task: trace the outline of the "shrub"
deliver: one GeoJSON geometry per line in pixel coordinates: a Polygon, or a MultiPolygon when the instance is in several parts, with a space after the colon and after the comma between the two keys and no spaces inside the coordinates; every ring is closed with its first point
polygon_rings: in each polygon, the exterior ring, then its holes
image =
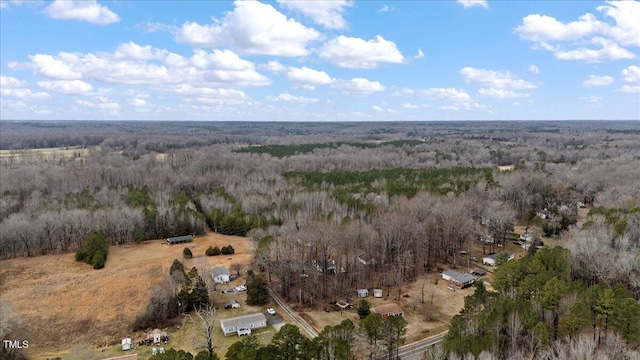
{"type": "Polygon", "coordinates": [[[213,255],[216,256],[221,254],[221,251],[219,247],[217,246],[213,248],[213,255]]]}
{"type": "Polygon", "coordinates": [[[183,257],[186,259],[190,259],[194,256],[193,255],[191,251],[188,247],[185,247],[183,251],[183,257]]]}
{"type": "Polygon", "coordinates": [[[107,259],[108,251],[108,245],[106,241],[106,237],[102,231],[98,230],[99,231],[93,231],[88,234],[85,243],[77,251],[75,257],[76,261],[80,261],[92,265],[94,269],[100,269],[104,267],[107,259]]]}
{"type": "Polygon", "coordinates": [[[221,253],[226,255],[230,254],[234,254],[235,250],[234,249],[231,245],[227,245],[229,246],[226,246],[221,249],[221,253]]]}
{"type": "Polygon", "coordinates": [[[213,256],[215,255],[215,251],[213,247],[211,246],[209,246],[205,252],[206,256],[213,256]]]}

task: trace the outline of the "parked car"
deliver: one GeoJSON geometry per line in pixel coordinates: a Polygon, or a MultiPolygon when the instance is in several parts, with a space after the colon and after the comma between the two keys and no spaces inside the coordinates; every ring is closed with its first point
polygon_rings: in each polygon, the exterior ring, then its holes
{"type": "Polygon", "coordinates": [[[247,289],[245,285],[240,285],[235,288],[235,291],[239,292],[246,291],[247,289]]]}
{"type": "Polygon", "coordinates": [[[276,313],[274,309],[272,308],[267,308],[267,310],[266,310],[268,314],[273,315],[277,314],[276,313]]]}
{"type": "Polygon", "coordinates": [[[232,302],[227,303],[224,308],[227,309],[241,308],[239,303],[235,301],[230,301],[232,302]]]}
{"type": "Polygon", "coordinates": [[[226,289],[222,291],[223,294],[236,292],[236,289],[226,289]]]}

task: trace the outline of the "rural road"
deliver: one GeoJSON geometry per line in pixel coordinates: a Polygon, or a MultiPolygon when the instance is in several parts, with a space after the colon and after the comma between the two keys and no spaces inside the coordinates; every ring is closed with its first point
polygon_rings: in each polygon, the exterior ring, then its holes
{"type": "MultiPolygon", "coordinates": [[[[422,360],[422,355],[427,348],[432,345],[441,343],[447,332],[443,332],[432,337],[401,346],[398,353],[400,359],[405,360],[422,360]]],[[[312,326],[299,316],[283,301],[275,294],[271,288],[268,288],[270,295],[274,300],[282,309],[286,313],[290,316],[303,331],[307,332],[312,339],[318,336],[318,334],[312,326]]],[[[386,359],[386,356],[380,357],[377,359],[386,359]]]]}

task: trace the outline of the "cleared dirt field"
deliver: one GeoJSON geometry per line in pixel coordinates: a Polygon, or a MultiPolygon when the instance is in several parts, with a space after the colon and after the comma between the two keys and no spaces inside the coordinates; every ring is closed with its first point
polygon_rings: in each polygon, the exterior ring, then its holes
{"type": "MultiPolygon", "coordinates": [[[[62,147],[64,148],[48,148],[34,149],[12,150],[0,150],[0,162],[3,164],[12,164],[33,163],[48,162],[67,161],[70,159],[84,159],[89,155],[90,149],[88,148],[62,147]]],[[[97,146],[91,149],[98,149],[97,146]]]]}
{"type": "MultiPolygon", "coordinates": [[[[0,262],[0,304],[8,311],[8,320],[22,324],[29,340],[29,356],[35,359],[43,359],[58,353],[79,353],[77,358],[103,358],[106,356],[90,356],[81,349],[102,347],[118,343],[124,337],[132,337],[136,342],[144,335],[131,333],[129,329],[136,315],[146,307],[154,287],[167,274],[173,259],[180,259],[188,270],[193,266],[199,268],[225,265],[229,270],[232,263],[244,264],[244,271],[248,268],[252,254],[252,244],[249,239],[210,233],[201,237],[196,237],[192,243],[169,246],[164,239],[149,241],[139,244],[111,246],[105,269],[93,270],[89,265],[76,262],[73,254],[61,254],[8,260],[0,262]],[[230,244],[235,248],[235,254],[210,257],[204,257],[207,246],[225,246],[230,244]],[[182,260],[182,251],[185,246],[190,247],[195,257],[191,260],[182,260]]],[[[237,284],[244,283],[244,279],[237,279],[237,284]]]]}

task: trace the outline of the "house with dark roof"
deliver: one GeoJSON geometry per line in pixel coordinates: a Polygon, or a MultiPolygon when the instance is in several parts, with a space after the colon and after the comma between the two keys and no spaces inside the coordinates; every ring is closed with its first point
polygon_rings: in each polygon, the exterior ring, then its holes
{"type": "MultiPolygon", "coordinates": [[[[495,253],[483,257],[483,261],[482,261],[484,265],[496,266],[496,265],[498,258],[502,253],[495,253]]],[[[507,253],[507,261],[511,261],[514,257],[515,256],[507,253]]]]}
{"type": "Polygon", "coordinates": [[[193,240],[193,236],[191,235],[185,235],[183,236],[171,237],[167,239],[167,243],[170,245],[178,244],[183,243],[192,242],[193,240]]]}
{"type": "Polygon", "coordinates": [[[388,317],[403,316],[404,312],[400,306],[395,303],[389,303],[387,304],[381,305],[371,309],[371,312],[380,314],[384,318],[388,317]]]}
{"type": "Polygon", "coordinates": [[[260,313],[256,313],[247,315],[221,320],[221,328],[225,336],[228,336],[234,334],[238,334],[238,336],[248,335],[251,334],[252,330],[255,329],[263,328],[267,326],[267,320],[264,314],[260,313]]]}

